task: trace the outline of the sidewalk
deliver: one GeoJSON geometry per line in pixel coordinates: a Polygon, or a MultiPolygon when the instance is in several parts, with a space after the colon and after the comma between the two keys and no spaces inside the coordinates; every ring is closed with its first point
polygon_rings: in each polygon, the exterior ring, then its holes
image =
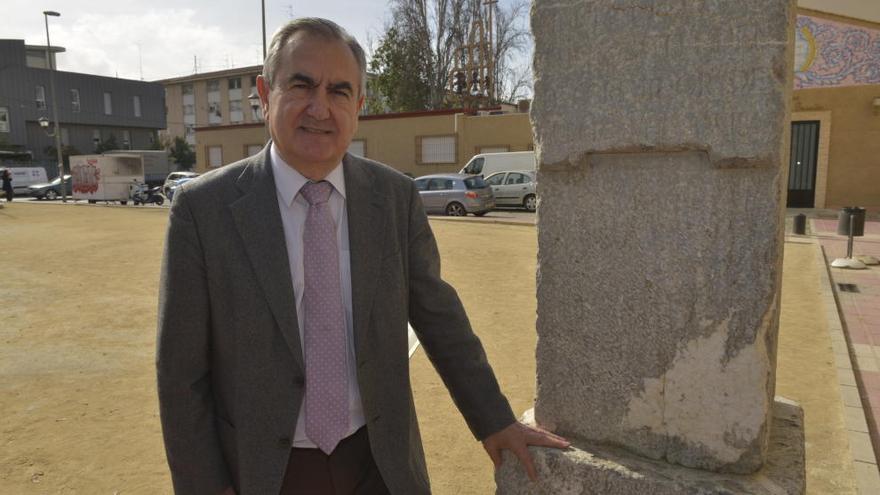
{"type": "MultiPolygon", "coordinates": [[[[812,235],[821,246],[831,279],[845,340],[834,342],[835,355],[840,358],[847,357],[852,361],[851,379],[844,370],[839,370],[841,377],[840,381],[848,418],[856,426],[860,410],[864,413],[865,423],[849,434],[856,467],[866,472],[872,460],[875,473],[877,469],[876,459],[880,451],[880,369],[880,266],[870,266],[864,270],[849,270],[830,267],[830,261],[846,256],[847,238],[836,234],[837,219],[812,218],[810,224],[812,235]]],[[[880,221],[868,220],[865,226],[865,237],[855,237],[853,255],[865,254],[880,257],[880,221]]],[[[875,493],[880,493],[880,486],[875,493]]]]}

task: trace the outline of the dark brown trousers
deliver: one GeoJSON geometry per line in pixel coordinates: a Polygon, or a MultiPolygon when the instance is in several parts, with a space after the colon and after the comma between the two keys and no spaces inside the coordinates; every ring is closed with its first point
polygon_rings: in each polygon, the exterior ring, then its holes
{"type": "Polygon", "coordinates": [[[318,449],[310,449],[292,448],[286,472],[280,495],[386,495],[390,493],[384,482],[372,456],[366,427],[362,427],[354,434],[342,440],[331,454],[327,455],[318,449]]]}

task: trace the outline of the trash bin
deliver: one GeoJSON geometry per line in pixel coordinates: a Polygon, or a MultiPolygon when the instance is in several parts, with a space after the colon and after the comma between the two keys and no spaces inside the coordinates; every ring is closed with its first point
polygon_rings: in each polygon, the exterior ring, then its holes
{"type": "Polygon", "coordinates": [[[793,233],[796,235],[805,235],[806,229],[806,214],[799,214],[793,217],[793,233]]]}
{"type": "Polygon", "coordinates": [[[846,236],[850,235],[850,215],[854,215],[852,225],[853,230],[852,235],[855,236],[864,236],[864,227],[866,216],[866,209],[859,207],[843,207],[839,213],[838,217],[837,234],[846,236]]]}

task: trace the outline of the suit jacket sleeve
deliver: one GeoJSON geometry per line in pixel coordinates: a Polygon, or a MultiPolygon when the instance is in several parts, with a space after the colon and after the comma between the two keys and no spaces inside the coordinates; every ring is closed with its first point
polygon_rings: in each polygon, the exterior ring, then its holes
{"type": "Polygon", "coordinates": [[[436,242],[414,182],[410,193],[409,260],[409,312],[412,325],[427,355],[443,380],[453,399],[475,437],[482,440],[516,421],[508,402],[502,393],[478,337],[474,334],[462,304],[455,290],[440,277],[440,258],[436,242]]]}
{"type": "Polygon", "coordinates": [[[211,374],[211,321],[207,279],[201,242],[185,191],[178,191],[170,215],[160,281],[157,348],[157,372],[160,413],[167,456],[175,492],[179,494],[216,494],[232,484],[220,447],[215,421],[211,374]]]}

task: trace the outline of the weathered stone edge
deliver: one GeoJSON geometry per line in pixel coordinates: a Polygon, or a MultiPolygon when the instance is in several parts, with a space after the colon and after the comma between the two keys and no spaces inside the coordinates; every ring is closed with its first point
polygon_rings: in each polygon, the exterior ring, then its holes
{"type": "MultiPolygon", "coordinates": [[[[495,477],[498,495],[620,495],[638,493],[649,493],[653,495],[679,495],[690,494],[713,495],[751,494],[760,495],[803,495],[805,488],[805,456],[803,410],[794,402],[778,396],[774,402],[769,455],[764,468],[757,473],[749,475],[718,473],[679,466],[638,456],[621,449],[579,443],[566,450],[531,447],[531,452],[539,478],[537,483],[530,482],[514,456],[506,451],[503,465],[496,472],[495,477]]],[[[522,420],[528,422],[532,415],[527,411],[522,420]]]]}

